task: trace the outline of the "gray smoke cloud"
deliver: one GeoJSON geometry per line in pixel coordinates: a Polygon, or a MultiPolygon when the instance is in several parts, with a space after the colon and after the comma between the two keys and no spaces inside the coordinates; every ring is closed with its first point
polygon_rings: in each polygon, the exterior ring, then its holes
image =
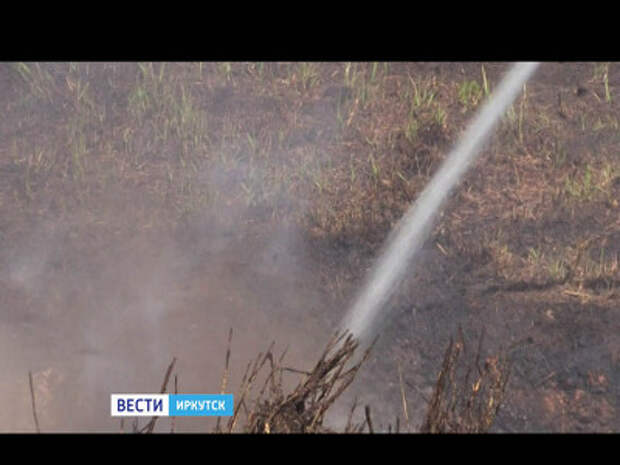
{"type": "MultiPolygon", "coordinates": [[[[175,356],[180,392],[219,393],[229,327],[233,329],[231,370],[228,392],[236,392],[247,363],[275,341],[277,353],[288,347],[287,365],[308,369],[330,334],[315,316],[324,310],[320,285],[305,261],[297,229],[286,224],[269,231],[251,227],[252,208],[233,204],[224,211],[208,207],[196,212],[191,223],[175,232],[138,232],[131,239],[109,236],[85,249],[87,227],[80,229],[87,212],[76,210],[73,214],[56,221],[48,219],[33,226],[32,233],[3,251],[4,268],[0,273],[1,290],[15,308],[3,307],[0,329],[0,406],[6,413],[0,423],[0,432],[34,432],[27,371],[32,371],[40,426],[46,432],[119,431],[120,420],[110,417],[109,397],[111,393],[159,391],[166,367],[175,356]]],[[[234,172],[224,168],[196,174],[196,181],[222,187],[246,175],[240,163],[234,172]]],[[[211,419],[177,420],[176,431],[206,431],[214,425],[211,419]]],[[[136,226],[138,219],[110,207],[105,219],[112,224],[136,226]]],[[[170,429],[170,421],[161,420],[159,430],[170,429]]]]}

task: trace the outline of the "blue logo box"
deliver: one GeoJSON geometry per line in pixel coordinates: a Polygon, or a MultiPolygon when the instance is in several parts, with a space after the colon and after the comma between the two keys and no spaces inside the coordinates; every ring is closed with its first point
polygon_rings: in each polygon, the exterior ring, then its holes
{"type": "Polygon", "coordinates": [[[233,394],[139,394],[134,393],[130,394],[111,394],[111,416],[233,416],[234,402],[233,394]]]}
{"type": "Polygon", "coordinates": [[[169,416],[233,416],[233,402],[234,404],[233,394],[169,394],[169,416]]]}

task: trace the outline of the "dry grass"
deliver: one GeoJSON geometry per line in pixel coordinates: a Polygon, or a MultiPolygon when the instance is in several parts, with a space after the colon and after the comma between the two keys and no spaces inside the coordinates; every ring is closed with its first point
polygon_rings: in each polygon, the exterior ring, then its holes
{"type": "Polygon", "coordinates": [[[463,363],[465,352],[465,343],[463,335],[459,332],[459,338],[455,341],[451,340],[446,353],[421,431],[425,433],[484,433],[489,431],[502,404],[510,372],[510,364],[504,354],[487,358],[481,368],[480,361],[483,337],[481,336],[473,365],[463,363]]]}
{"type": "MultiPolygon", "coordinates": [[[[275,434],[298,433],[337,433],[324,425],[325,414],[329,409],[354,380],[360,368],[368,358],[374,344],[367,349],[361,358],[353,363],[358,343],[349,333],[336,333],[328,343],[312,370],[308,372],[284,366],[285,351],[276,359],[273,352],[275,343],[271,343],[266,352],[260,354],[248,364],[235,400],[234,413],[224,426],[218,417],[213,433],[275,434]],[[282,377],[285,372],[300,374],[302,378],[293,390],[287,393],[282,377]],[[265,375],[257,393],[256,388],[261,375],[265,375]]],[[[420,433],[484,433],[489,431],[502,404],[510,372],[510,364],[504,354],[486,358],[481,368],[480,364],[483,336],[480,339],[473,364],[467,365],[464,337],[460,331],[457,341],[450,341],[420,433]]],[[[358,404],[355,400],[351,407],[343,433],[374,433],[370,405],[364,405],[364,419],[358,423],[351,421],[358,404]]],[[[228,381],[232,333],[231,329],[220,391],[225,392],[228,381]]],[[[154,417],[141,428],[135,420],[131,428],[134,433],[152,433],[158,417],[154,417]]],[[[410,421],[401,373],[401,389],[404,417],[408,427],[410,421]]],[[[166,372],[160,392],[165,393],[176,359],[173,359],[166,372]]],[[[400,433],[400,420],[396,419],[395,433],[400,433]]]]}
{"type": "MultiPolygon", "coordinates": [[[[260,355],[249,365],[243,378],[234,413],[225,428],[218,428],[216,432],[271,433],[319,433],[330,432],[323,424],[326,412],[353,381],[359,369],[367,358],[371,349],[367,349],[360,361],[350,364],[358,343],[349,335],[343,333],[334,335],[327,345],[323,353],[311,371],[305,372],[283,366],[282,362],[286,351],[276,360],[273,354],[273,343],[265,353],[260,355]],[[303,378],[292,392],[286,393],[283,387],[282,375],[286,371],[301,374],[303,378]],[[267,371],[267,376],[255,399],[251,399],[250,394],[259,375],[265,367],[267,371]]],[[[345,432],[360,431],[360,426],[354,426],[350,422],[345,432]]],[[[368,425],[372,428],[369,420],[368,425]]]]}

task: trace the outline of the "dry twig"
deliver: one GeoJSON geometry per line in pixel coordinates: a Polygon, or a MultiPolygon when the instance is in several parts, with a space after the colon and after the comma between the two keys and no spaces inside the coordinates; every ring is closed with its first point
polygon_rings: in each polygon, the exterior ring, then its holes
{"type": "Polygon", "coordinates": [[[35,425],[36,432],[38,433],[42,432],[40,430],[37,414],[36,412],[35,397],[33,382],[32,374],[29,370],[29,380],[31,399],[33,416],[35,425]]]}
{"type": "Polygon", "coordinates": [[[445,354],[443,363],[421,432],[434,433],[456,432],[467,433],[476,433],[487,432],[491,426],[500,408],[508,381],[510,370],[510,364],[504,354],[486,358],[483,368],[479,363],[482,350],[482,335],[479,341],[474,364],[467,367],[464,377],[460,375],[459,363],[462,355],[465,351],[464,335],[459,330],[459,338],[455,343],[452,338],[445,354]],[[472,368],[477,368],[477,375],[474,381],[470,383],[472,368]]]}
{"type": "MultiPolygon", "coordinates": [[[[336,334],[329,342],[313,369],[307,372],[281,366],[284,354],[276,361],[273,355],[273,342],[264,355],[260,354],[254,362],[249,364],[240,389],[241,393],[234,413],[228,425],[228,432],[235,432],[242,405],[245,412],[245,422],[243,432],[260,433],[323,432],[328,431],[323,426],[324,417],[327,410],[352,382],[359,369],[369,356],[370,347],[365,353],[361,360],[350,367],[348,366],[358,345],[350,334],[336,334]],[[252,408],[248,409],[250,388],[267,361],[269,361],[269,371],[263,384],[252,404],[252,408]],[[293,372],[305,375],[294,390],[288,395],[284,391],[282,376],[284,371],[293,372]]],[[[359,429],[351,424],[352,411],[347,426],[350,431],[359,429]]],[[[368,423],[371,430],[373,424],[368,423]]]]}

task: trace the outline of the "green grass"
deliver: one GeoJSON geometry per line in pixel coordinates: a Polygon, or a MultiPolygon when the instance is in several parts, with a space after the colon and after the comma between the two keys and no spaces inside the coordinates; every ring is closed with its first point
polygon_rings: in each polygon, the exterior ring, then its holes
{"type": "MultiPolygon", "coordinates": [[[[602,63],[598,63],[594,65],[594,74],[593,79],[594,81],[603,85],[604,101],[609,104],[613,103],[612,102],[612,98],[611,91],[609,84],[609,69],[610,63],[606,62],[602,63]]],[[[593,94],[600,100],[601,100],[597,93],[593,94]]]]}
{"type": "Polygon", "coordinates": [[[303,92],[309,91],[316,87],[320,83],[319,65],[318,63],[310,62],[296,64],[297,69],[294,70],[294,76],[292,80],[299,83],[300,89],[303,92]]]}
{"type": "Polygon", "coordinates": [[[553,280],[557,282],[562,281],[565,277],[567,273],[566,267],[564,261],[561,259],[557,259],[550,262],[547,267],[549,274],[553,280]]]}
{"type": "Polygon", "coordinates": [[[480,86],[476,80],[469,80],[460,84],[458,91],[458,97],[461,104],[464,108],[464,110],[468,110],[477,107],[481,100],[483,96],[483,90],[480,86]]]}
{"type": "Polygon", "coordinates": [[[430,124],[434,123],[441,126],[445,126],[447,118],[447,112],[436,98],[438,90],[432,81],[421,81],[417,82],[409,75],[409,81],[410,87],[406,88],[405,98],[410,102],[407,118],[404,129],[404,134],[411,143],[415,143],[418,139],[418,135],[419,131],[430,124]]]}
{"type": "MultiPolygon", "coordinates": [[[[67,198],[95,199],[96,193],[118,188],[142,189],[148,197],[187,215],[210,206],[235,202],[267,208],[304,225],[310,215],[312,224],[320,224],[328,234],[364,235],[364,231],[387,231],[425,184],[448,147],[464,129],[470,114],[492,92],[491,65],[474,66],[469,74],[438,75],[428,70],[411,72],[406,66],[389,63],[221,63],[16,63],[9,66],[21,83],[21,92],[10,108],[21,111],[24,120],[37,118],[34,110],[45,104],[60,111],[51,129],[44,134],[4,141],[10,158],[20,171],[20,192],[9,194],[32,202],[60,189],[67,198]],[[323,100],[326,89],[343,86],[351,91],[349,98],[337,98],[324,106],[323,114],[307,115],[301,107],[323,100]],[[333,121],[333,137],[305,138],[306,133],[324,121],[333,121]],[[261,99],[278,109],[262,117],[261,99]],[[218,182],[207,184],[211,172],[218,182]]],[[[572,138],[594,134],[611,138],[618,125],[608,64],[596,64],[592,80],[600,85],[602,108],[583,107],[584,100],[564,100],[565,120],[556,111],[556,97],[540,101],[539,90],[527,87],[505,117],[498,139],[489,149],[514,177],[515,198],[531,198],[537,173],[544,167],[546,180],[536,184],[542,195],[559,199],[567,207],[605,200],[613,207],[615,179],[619,176],[612,146],[595,159],[596,145],[582,167],[573,167],[572,138]],[[531,160],[544,161],[534,170],[531,160]]],[[[526,202],[505,207],[515,220],[540,214],[537,206],[526,202]]],[[[508,257],[499,244],[498,256],[508,257]]],[[[487,204],[481,195],[479,209],[487,204]]]]}
{"type": "Polygon", "coordinates": [[[602,198],[607,200],[613,203],[612,186],[618,176],[619,171],[617,164],[604,161],[600,168],[594,168],[591,164],[587,164],[582,170],[572,175],[568,175],[565,180],[564,191],[570,198],[582,202],[591,201],[602,198]]]}
{"type": "Polygon", "coordinates": [[[53,102],[55,91],[56,93],[56,83],[48,70],[39,63],[26,63],[21,62],[12,64],[12,67],[27,85],[29,91],[22,95],[29,99],[38,99],[48,103],[53,102]]]}

